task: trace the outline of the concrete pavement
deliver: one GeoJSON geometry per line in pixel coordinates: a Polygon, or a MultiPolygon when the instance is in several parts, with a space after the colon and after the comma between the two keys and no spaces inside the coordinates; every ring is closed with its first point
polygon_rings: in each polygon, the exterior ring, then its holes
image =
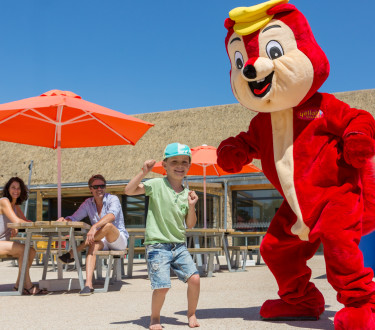
{"type": "MultiPolygon", "coordinates": [[[[16,328],[22,329],[144,329],[148,327],[152,291],[147,277],[146,264],[138,263],[135,267],[133,279],[124,279],[121,283],[111,286],[109,293],[99,293],[84,297],[78,296],[78,291],[66,292],[56,292],[43,296],[0,296],[0,329],[16,328]]],[[[291,322],[265,322],[260,320],[259,311],[262,304],[266,299],[277,299],[277,285],[267,266],[263,264],[248,267],[246,272],[230,273],[226,270],[214,273],[214,277],[208,278],[201,278],[201,292],[197,315],[202,329],[333,329],[333,315],[343,306],[336,301],[336,293],[328,283],[326,278],[324,260],[322,255],[316,255],[309,261],[309,265],[312,269],[312,280],[323,294],[326,301],[326,310],[318,321],[291,322]]],[[[186,314],[187,305],[186,296],[187,285],[172,277],[172,287],[167,296],[162,312],[162,323],[165,329],[188,329],[186,314]]],[[[12,266],[10,261],[0,262],[0,290],[11,289],[16,278],[17,268],[12,266]]],[[[31,279],[36,282],[42,277],[42,267],[33,265],[31,271],[31,279]]],[[[68,271],[64,276],[76,277],[76,271],[68,271]]],[[[57,273],[50,271],[47,278],[55,278],[57,273]]]]}

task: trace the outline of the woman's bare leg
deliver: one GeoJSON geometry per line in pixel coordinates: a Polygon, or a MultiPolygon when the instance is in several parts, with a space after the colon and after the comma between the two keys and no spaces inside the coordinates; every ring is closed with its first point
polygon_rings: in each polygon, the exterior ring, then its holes
{"type": "MultiPolygon", "coordinates": [[[[19,266],[18,276],[14,287],[18,287],[20,278],[22,265],[23,261],[24,251],[25,245],[17,242],[5,241],[0,241],[0,254],[7,254],[12,256],[18,258],[18,268],[19,266]]],[[[31,266],[36,253],[34,249],[30,248],[27,266],[25,276],[24,287],[27,289],[33,286],[31,281],[30,276],[29,270],[31,266]]]]}

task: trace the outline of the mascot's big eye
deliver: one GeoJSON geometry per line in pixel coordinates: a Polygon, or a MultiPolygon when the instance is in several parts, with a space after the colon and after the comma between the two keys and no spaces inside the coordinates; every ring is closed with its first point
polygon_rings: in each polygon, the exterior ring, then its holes
{"type": "Polygon", "coordinates": [[[244,65],[244,62],[242,54],[238,51],[236,51],[235,54],[235,62],[236,66],[238,69],[242,69],[244,65]]]}
{"type": "Polygon", "coordinates": [[[266,47],[266,51],[269,58],[273,60],[278,58],[284,55],[283,49],[279,42],[272,40],[273,41],[269,41],[266,47]]]}

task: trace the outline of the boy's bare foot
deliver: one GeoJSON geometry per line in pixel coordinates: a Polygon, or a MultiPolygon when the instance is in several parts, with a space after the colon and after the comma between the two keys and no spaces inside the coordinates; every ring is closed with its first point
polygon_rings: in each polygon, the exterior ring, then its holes
{"type": "Polygon", "coordinates": [[[161,330],[163,329],[160,323],[160,319],[151,319],[151,320],[150,324],[149,329],[154,330],[161,330]]]}
{"type": "Polygon", "coordinates": [[[188,318],[189,327],[191,328],[200,327],[200,324],[198,322],[195,314],[194,314],[189,317],[188,318]]]}

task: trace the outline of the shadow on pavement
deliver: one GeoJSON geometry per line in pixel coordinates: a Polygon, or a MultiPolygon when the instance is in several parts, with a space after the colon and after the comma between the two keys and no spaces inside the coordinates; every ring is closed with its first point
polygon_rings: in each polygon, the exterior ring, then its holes
{"type": "MultiPolygon", "coordinates": [[[[327,310],[323,313],[318,321],[262,321],[259,314],[260,306],[259,307],[237,308],[224,308],[202,309],[198,309],[196,314],[198,319],[233,319],[240,318],[246,321],[255,321],[264,322],[265,326],[267,324],[286,324],[292,327],[312,329],[322,329],[320,330],[334,329],[333,321],[328,318],[335,315],[335,311],[327,311],[327,310]]],[[[174,313],[180,315],[186,315],[186,310],[174,313]]],[[[252,325],[249,323],[249,327],[252,325]]]]}
{"type": "MultiPolygon", "coordinates": [[[[140,326],[142,326],[148,329],[150,322],[150,316],[144,316],[140,318],[135,320],[122,321],[118,322],[115,322],[109,323],[113,325],[118,324],[124,325],[128,324],[132,324],[140,326]]],[[[180,322],[178,319],[170,317],[165,317],[161,316],[161,324],[165,324],[172,325],[181,326],[179,325],[187,326],[188,324],[184,322],[180,322]]]]}

